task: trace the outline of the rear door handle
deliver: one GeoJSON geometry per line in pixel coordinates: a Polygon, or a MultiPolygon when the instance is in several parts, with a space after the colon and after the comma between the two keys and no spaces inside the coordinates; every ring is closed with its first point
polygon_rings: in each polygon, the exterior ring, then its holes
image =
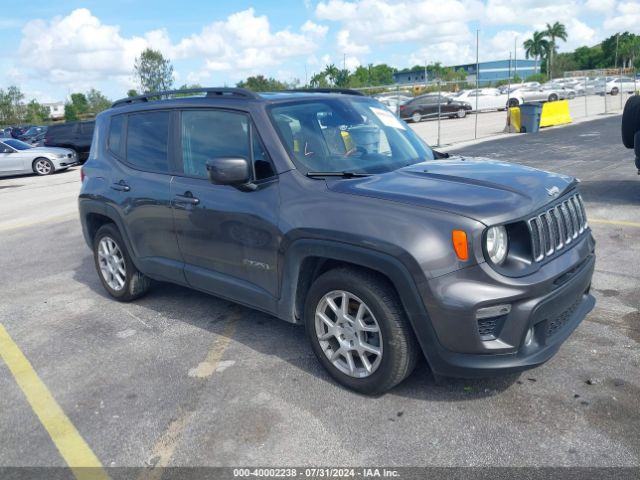
{"type": "Polygon", "coordinates": [[[192,193],[189,190],[182,195],[176,195],[177,203],[189,204],[193,205],[197,205],[201,202],[198,198],[194,197],[192,193]]]}
{"type": "Polygon", "coordinates": [[[111,185],[111,188],[117,191],[129,192],[130,191],[130,187],[128,186],[124,180],[120,180],[120,181],[111,185]]]}

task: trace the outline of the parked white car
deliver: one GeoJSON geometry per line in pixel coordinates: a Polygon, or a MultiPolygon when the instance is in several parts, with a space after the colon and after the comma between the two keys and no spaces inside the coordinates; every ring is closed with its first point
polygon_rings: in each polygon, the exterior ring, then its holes
{"type": "Polygon", "coordinates": [[[483,88],[481,89],[463,90],[453,97],[455,100],[468,103],[472,106],[473,111],[475,111],[477,102],[478,111],[489,110],[505,110],[507,107],[508,95],[505,93],[501,93],[497,88],[483,88]]]}
{"type": "Polygon", "coordinates": [[[616,95],[621,92],[626,93],[633,93],[638,88],[640,88],[640,85],[637,85],[633,78],[627,77],[608,77],[606,84],[606,94],[616,95]]]}
{"type": "Polygon", "coordinates": [[[75,152],[69,149],[52,147],[35,147],[19,140],[15,139],[0,139],[0,177],[21,174],[35,173],[38,175],[48,175],[60,170],[64,170],[77,163],[77,156],[75,152]]]}

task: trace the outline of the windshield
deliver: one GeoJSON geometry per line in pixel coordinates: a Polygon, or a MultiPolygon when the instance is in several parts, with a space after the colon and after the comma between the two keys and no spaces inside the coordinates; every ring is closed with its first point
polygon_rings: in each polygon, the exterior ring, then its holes
{"type": "Polygon", "coordinates": [[[271,115],[283,141],[296,165],[306,172],[333,172],[382,173],[434,158],[432,150],[404,123],[379,102],[368,98],[355,98],[346,97],[298,101],[276,106],[271,109],[271,115]]]}
{"type": "Polygon", "coordinates": [[[32,146],[19,140],[13,139],[8,139],[10,140],[5,140],[4,143],[17,150],[24,150],[32,148],[32,146]]]}

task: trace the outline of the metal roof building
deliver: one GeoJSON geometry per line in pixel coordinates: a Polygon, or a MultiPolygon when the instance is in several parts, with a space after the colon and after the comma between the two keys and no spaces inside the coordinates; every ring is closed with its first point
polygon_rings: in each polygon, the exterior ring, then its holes
{"type": "MultiPolygon", "coordinates": [[[[507,59],[479,63],[479,83],[484,84],[501,80],[508,80],[516,75],[522,79],[534,74],[540,73],[540,65],[536,66],[535,60],[529,59],[523,59],[511,60],[507,59]]],[[[408,72],[396,73],[393,75],[395,83],[406,84],[425,83],[425,71],[422,67],[408,72]]],[[[471,83],[476,82],[476,63],[450,66],[456,70],[463,69],[467,74],[467,81],[471,83]]],[[[431,77],[426,80],[433,80],[431,77]]]]}

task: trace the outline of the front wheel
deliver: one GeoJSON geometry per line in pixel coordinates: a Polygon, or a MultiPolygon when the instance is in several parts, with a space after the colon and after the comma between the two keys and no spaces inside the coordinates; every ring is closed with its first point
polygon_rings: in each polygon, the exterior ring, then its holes
{"type": "Polygon", "coordinates": [[[619,91],[618,87],[613,87],[611,90],[611,95],[615,96],[616,95],[620,92],[619,91]]]}
{"type": "Polygon", "coordinates": [[[50,175],[55,172],[55,168],[53,164],[49,159],[45,158],[37,158],[33,163],[33,169],[36,174],[40,176],[50,175]]]}
{"type": "Polygon", "coordinates": [[[515,98],[511,98],[510,100],[509,98],[508,105],[510,107],[518,107],[519,105],[519,100],[515,98]]]}
{"type": "Polygon", "coordinates": [[[99,228],[94,239],[94,260],[97,272],[104,287],[113,298],[124,302],[133,300],[147,293],[150,287],[150,279],[137,270],[131,259],[117,227],[113,224],[106,224],[99,228]]]}
{"type": "Polygon", "coordinates": [[[558,96],[555,94],[551,94],[550,96],[549,94],[548,100],[549,102],[553,102],[558,100],[558,96]]]}
{"type": "Polygon", "coordinates": [[[325,273],[316,280],[307,295],[304,318],[307,334],[316,357],[333,378],[346,387],[365,394],[374,394],[386,392],[406,378],[413,370],[418,358],[418,346],[401,304],[393,287],[385,279],[369,271],[347,268],[338,268],[325,273]]]}

